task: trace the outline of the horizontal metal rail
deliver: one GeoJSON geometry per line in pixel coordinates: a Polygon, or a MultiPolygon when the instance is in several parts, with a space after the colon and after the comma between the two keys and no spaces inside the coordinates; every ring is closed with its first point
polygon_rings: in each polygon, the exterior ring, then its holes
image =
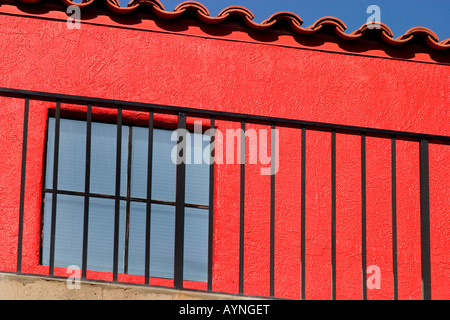
{"type": "Polygon", "coordinates": [[[260,122],[269,124],[275,123],[279,126],[307,127],[332,130],[340,130],[350,132],[357,134],[364,133],[369,134],[393,136],[446,142],[450,142],[450,136],[439,135],[382,129],[343,125],[337,124],[290,119],[238,113],[191,108],[144,103],[120,100],[108,99],[53,93],[34,91],[5,88],[0,87],[0,95],[5,96],[23,98],[27,97],[33,100],[39,100],[53,102],[59,101],[63,103],[82,105],[92,104],[98,107],[120,108],[147,111],[157,110],[161,113],[173,113],[171,114],[185,113],[192,117],[209,117],[214,116],[216,120],[240,121],[243,119],[247,122],[260,122]]]}

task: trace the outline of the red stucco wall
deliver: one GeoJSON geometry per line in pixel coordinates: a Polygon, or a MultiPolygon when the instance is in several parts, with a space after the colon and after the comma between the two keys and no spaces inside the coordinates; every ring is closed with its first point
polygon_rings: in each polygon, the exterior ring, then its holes
{"type": "MultiPolygon", "coordinates": [[[[0,15],[0,87],[4,87],[199,108],[368,127],[444,135],[449,135],[449,67],[444,65],[335,53],[156,32],[83,24],[81,30],[67,30],[66,22],[0,15]]],[[[329,299],[331,295],[331,137],[329,133],[306,131],[306,299],[329,299]]],[[[301,134],[299,130],[282,128],[280,132],[280,168],[276,178],[276,219],[275,294],[280,297],[300,298],[300,228],[301,134]]],[[[361,178],[360,137],[338,133],[337,141],[337,297],[343,299],[361,299],[361,178]]],[[[391,299],[393,295],[391,203],[391,152],[389,139],[367,137],[367,265],[377,264],[382,271],[381,290],[368,290],[368,299],[391,299]]],[[[420,299],[419,146],[417,142],[399,140],[397,147],[398,255],[399,299],[420,299]]],[[[23,119],[23,103],[20,99],[0,98],[0,271],[15,271],[16,262],[23,119]]],[[[239,164],[216,166],[213,291],[238,292],[239,251],[239,164]]],[[[254,295],[269,295],[270,176],[261,176],[257,164],[246,168],[245,276],[244,293],[254,295]]],[[[435,299],[448,299],[450,274],[448,246],[450,241],[449,160],[450,150],[447,145],[430,144],[430,178],[432,293],[435,299]]],[[[40,216],[46,117],[50,103],[31,101],[28,141],[23,272],[47,273],[47,267],[38,266],[40,234],[40,216]]],[[[219,128],[237,128],[237,124],[218,121],[219,128]]],[[[88,274],[89,278],[110,279],[111,274],[88,274]]],[[[204,284],[185,284],[189,287],[206,288],[204,284]]],[[[155,284],[171,285],[170,281],[160,281],[155,284]]],[[[65,275],[65,270],[58,270],[54,274],[65,275]]],[[[129,281],[143,281],[134,276],[129,281]]]]}

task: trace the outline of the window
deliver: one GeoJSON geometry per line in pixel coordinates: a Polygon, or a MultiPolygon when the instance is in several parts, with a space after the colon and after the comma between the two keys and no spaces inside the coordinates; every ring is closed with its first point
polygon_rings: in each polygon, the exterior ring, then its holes
{"type": "MultiPolygon", "coordinates": [[[[55,118],[51,117],[48,124],[41,258],[42,265],[49,265],[52,209],[52,194],[57,193],[56,208],[54,266],[67,268],[72,265],[82,266],[85,195],[86,146],[86,134],[87,122],[78,120],[60,119],[57,190],[53,190],[53,164],[55,145],[55,118]]],[[[118,273],[137,275],[145,275],[146,208],[147,202],[148,128],[134,126],[122,125],[120,184],[120,211],[118,273]]],[[[114,238],[117,128],[117,124],[91,122],[91,133],[89,204],[89,213],[87,239],[87,270],[113,272],[114,238]]],[[[151,221],[150,226],[150,277],[174,279],[175,220],[176,196],[176,165],[171,159],[171,152],[178,142],[171,139],[172,130],[158,129],[154,128],[153,133],[151,221]]],[[[186,174],[184,256],[183,280],[207,282],[208,244],[209,164],[193,164],[186,163],[186,174]]],[[[195,152],[194,148],[204,148],[209,142],[202,138],[203,146],[191,145],[191,155],[195,152]]]]}

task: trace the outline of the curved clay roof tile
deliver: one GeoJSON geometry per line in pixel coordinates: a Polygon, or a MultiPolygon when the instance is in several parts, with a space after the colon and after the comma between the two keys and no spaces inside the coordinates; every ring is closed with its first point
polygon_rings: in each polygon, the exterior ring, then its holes
{"type": "Polygon", "coordinates": [[[317,20],[314,24],[309,27],[314,30],[321,28],[324,25],[330,25],[334,26],[338,28],[343,32],[347,29],[347,27],[344,22],[339,19],[334,17],[327,16],[317,20]]]}
{"type": "Polygon", "coordinates": [[[297,22],[300,27],[303,23],[303,20],[297,15],[291,12],[286,11],[282,11],[274,14],[269,18],[262,22],[265,23],[270,23],[273,21],[290,21],[294,20],[297,21],[297,22]]]}
{"type": "Polygon", "coordinates": [[[221,16],[230,15],[242,17],[246,17],[250,19],[251,20],[253,20],[255,16],[254,15],[250,10],[244,7],[240,6],[231,6],[224,9],[220,12],[218,16],[221,17],[221,16]]]}
{"type": "Polygon", "coordinates": [[[201,13],[206,16],[210,16],[210,12],[209,11],[205,6],[198,2],[194,1],[187,1],[182,3],[181,3],[176,7],[174,11],[177,12],[183,10],[183,11],[190,10],[195,11],[201,13]]]}

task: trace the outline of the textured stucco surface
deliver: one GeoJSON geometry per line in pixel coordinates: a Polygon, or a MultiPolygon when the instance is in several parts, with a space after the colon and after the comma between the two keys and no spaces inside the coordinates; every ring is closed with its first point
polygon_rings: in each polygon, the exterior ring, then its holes
{"type": "MultiPolygon", "coordinates": [[[[3,15],[0,24],[2,49],[0,53],[0,86],[5,87],[208,109],[386,129],[445,135],[449,134],[449,77],[448,66],[280,47],[83,24],[81,30],[68,30],[64,22],[3,15]]],[[[331,139],[329,133],[306,131],[306,299],[329,299],[331,295],[331,139]]],[[[275,269],[276,297],[300,298],[300,258],[301,130],[280,128],[280,169],[276,177],[276,238],[275,269]]],[[[361,299],[361,177],[360,136],[337,134],[337,295],[343,299],[361,299]]],[[[382,288],[368,293],[368,299],[392,299],[391,156],[390,139],[367,137],[367,265],[379,265],[382,271],[382,288]]],[[[16,261],[22,140],[23,100],[0,98],[0,263],[0,270],[15,271],[16,261]]],[[[419,171],[417,142],[397,141],[398,182],[397,189],[398,225],[399,298],[420,299],[419,171]]],[[[234,293],[238,292],[239,250],[239,188],[240,168],[238,164],[216,165],[215,196],[213,291],[234,293]]],[[[261,165],[251,165],[246,168],[245,199],[245,227],[244,292],[253,295],[268,295],[269,285],[270,178],[259,174],[261,165]]],[[[48,109],[55,108],[53,103],[31,101],[27,158],[23,266],[23,272],[46,274],[49,268],[39,265],[40,219],[46,121],[48,109]]],[[[449,174],[450,146],[430,143],[430,178],[432,285],[434,298],[449,298],[450,271],[448,246],[450,241],[449,174]]],[[[219,129],[238,128],[240,124],[217,121],[219,129]]],[[[92,272],[88,278],[110,280],[112,275],[92,272]]],[[[142,277],[119,276],[120,281],[143,282],[142,277]]],[[[171,285],[171,280],[154,280],[156,284],[171,285]]],[[[193,288],[205,288],[205,284],[185,283],[193,288]]],[[[65,276],[65,269],[56,268],[55,274],[65,276]]]]}

